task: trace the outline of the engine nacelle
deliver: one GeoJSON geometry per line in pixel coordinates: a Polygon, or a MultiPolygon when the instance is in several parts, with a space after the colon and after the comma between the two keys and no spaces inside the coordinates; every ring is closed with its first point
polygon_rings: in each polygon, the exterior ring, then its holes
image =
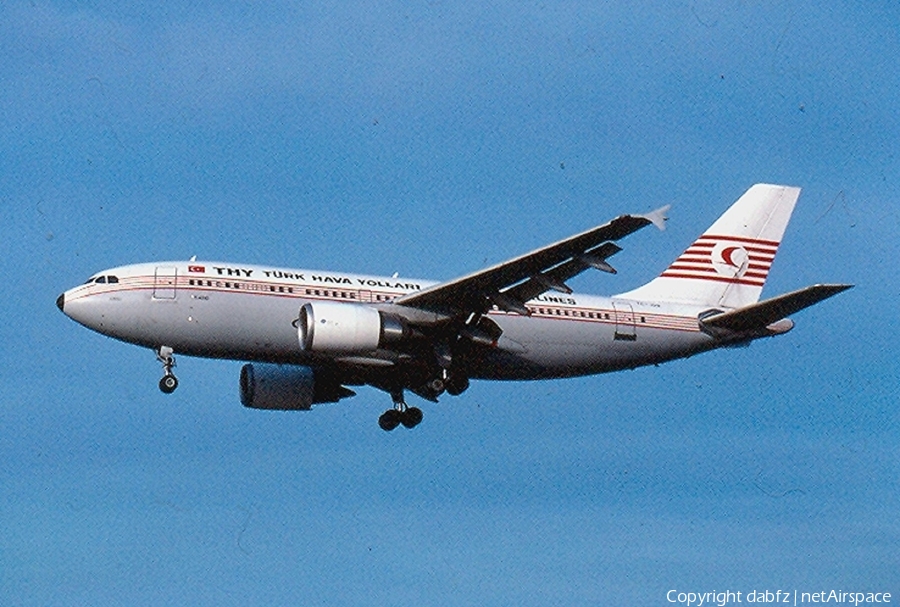
{"type": "Polygon", "coordinates": [[[383,313],[373,307],[352,303],[328,302],[310,302],[301,307],[297,324],[300,348],[304,351],[335,354],[364,354],[389,345],[397,343],[408,337],[409,331],[405,323],[400,319],[383,313]]]}
{"type": "Polygon", "coordinates": [[[247,364],[242,367],[240,378],[240,401],[247,408],[274,410],[309,410],[313,404],[337,401],[342,398],[354,395],[352,391],[325,377],[319,377],[311,367],[269,364],[247,364]]]}

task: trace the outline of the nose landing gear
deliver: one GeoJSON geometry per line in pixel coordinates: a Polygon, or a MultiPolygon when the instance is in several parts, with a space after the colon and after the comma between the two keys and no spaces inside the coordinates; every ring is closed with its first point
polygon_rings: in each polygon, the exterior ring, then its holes
{"type": "Polygon", "coordinates": [[[176,365],[174,356],[174,352],[172,348],[165,346],[160,346],[156,352],[158,361],[162,363],[164,374],[159,383],[159,388],[163,393],[168,394],[172,393],[178,386],[178,381],[176,377],[172,372],[172,368],[176,365]]]}

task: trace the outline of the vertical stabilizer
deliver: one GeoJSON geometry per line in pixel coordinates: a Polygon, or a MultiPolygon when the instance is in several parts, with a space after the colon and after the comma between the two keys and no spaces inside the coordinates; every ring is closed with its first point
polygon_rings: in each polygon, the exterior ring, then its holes
{"type": "Polygon", "coordinates": [[[616,297],[649,301],[668,301],[735,309],[758,301],[770,268],[800,192],[800,188],[778,185],[758,184],[753,186],[657,278],[643,286],[616,297]]]}

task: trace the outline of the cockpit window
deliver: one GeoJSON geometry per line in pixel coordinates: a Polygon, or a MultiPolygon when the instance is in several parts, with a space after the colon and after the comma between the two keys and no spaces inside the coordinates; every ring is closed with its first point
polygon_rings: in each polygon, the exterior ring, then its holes
{"type": "Polygon", "coordinates": [[[115,284],[119,283],[119,278],[114,275],[108,275],[106,276],[94,276],[88,279],[84,284],[90,284],[94,283],[99,284],[115,284]]]}

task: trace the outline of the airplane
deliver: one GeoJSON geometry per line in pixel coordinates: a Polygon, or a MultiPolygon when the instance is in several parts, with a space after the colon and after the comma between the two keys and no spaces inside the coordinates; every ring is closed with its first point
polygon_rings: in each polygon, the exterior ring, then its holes
{"type": "Polygon", "coordinates": [[[381,429],[412,428],[422,422],[422,410],[405,404],[407,390],[434,403],[445,393],[455,396],[465,392],[471,379],[530,380],[583,376],[650,365],[786,333],[795,326],[788,316],[853,287],[847,284],[816,284],[760,302],[760,296],[801,188],[756,183],[662,273],[641,287],[609,297],[573,293],[566,281],[590,268],[616,274],[608,259],[622,250],[616,242],[650,224],[664,230],[668,206],[644,214],[622,215],[609,222],[502,263],[445,282],[198,260],[144,263],[103,270],[58,297],[57,306],[67,316],[98,333],[154,350],[164,372],[158,387],[166,394],[177,389],[174,354],[245,361],[240,374],[240,400],[245,407],[272,410],[308,410],[318,403],[333,403],[356,394],[348,386],[370,385],[390,394],[394,405],[378,418],[381,429]]]}

